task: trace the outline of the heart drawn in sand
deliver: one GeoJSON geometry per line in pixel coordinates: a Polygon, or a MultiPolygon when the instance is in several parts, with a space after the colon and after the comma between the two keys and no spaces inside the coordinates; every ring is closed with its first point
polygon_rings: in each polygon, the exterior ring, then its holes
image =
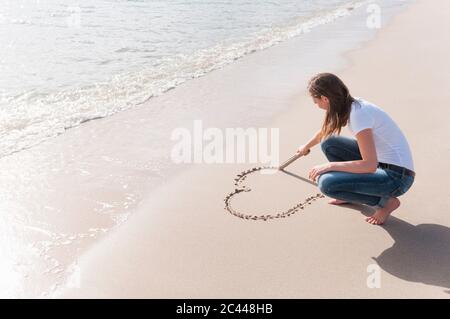
{"type": "Polygon", "coordinates": [[[242,185],[245,179],[251,174],[265,170],[279,170],[275,167],[265,166],[260,166],[262,167],[257,167],[241,172],[234,180],[235,189],[232,193],[228,194],[224,200],[225,204],[225,209],[231,214],[237,217],[248,220],[262,220],[266,221],[270,219],[285,218],[290,216],[303,209],[317,199],[326,197],[323,194],[319,193],[313,196],[307,198],[303,201],[296,204],[292,207],[284,211],[273,213],[259,215],[253,214],[245,214],[237,211],[232,207],[231,203],[233,199],[237,195],[244,192],[250,192],[253,190],[244,185],[242,185]]]}

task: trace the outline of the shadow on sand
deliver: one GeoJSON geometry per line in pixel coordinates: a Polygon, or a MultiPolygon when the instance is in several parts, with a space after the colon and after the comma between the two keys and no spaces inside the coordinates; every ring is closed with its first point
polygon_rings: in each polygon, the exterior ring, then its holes
{"type": "MultiPolygon", "coordinates": [[[[446,288],[445,293],[450,294],[450,228],[436,224],[421,224],[416,226],[408,223],[394,216],[390,216],[385,225],[380,226],[391,236],[394,241],[393,246],[383,251],[381,255],[373,258],[381,268],[390,274],[404,280],[412,282],[416,282],[446,288]]],[[[368,217],[372,215],[376,210],[368,206],[357,204],[344,204],[340,206],[359,211],[364,215],[368,217]]],[[[318,185],[309,180],[290,172],[284,171],[286,174],[311,184],[318,185]]]]}
{"type": "MultiPolygon", "coordinates": [[[[402,220],[391,215],[386,224],[378,227],[382,227],[391,236],[394,241],[393,246],[385,250],[377,257],[372,257],[381,268],[390,274],[406,281],[416,282],[446,288],[445,292],[450,294],[450,228],[436,224],[420,224],[416,226],[402,220]]],[[[356,204],[344,204],[342,206],[356,210],[366,216],[370,216],[376,211],[372,208],[367,206],[356,204]]]]}

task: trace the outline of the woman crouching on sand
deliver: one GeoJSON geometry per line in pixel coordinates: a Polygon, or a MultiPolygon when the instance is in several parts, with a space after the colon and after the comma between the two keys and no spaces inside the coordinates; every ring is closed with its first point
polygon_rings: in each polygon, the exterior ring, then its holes
{"type": "Polygon", "coordinates": [[[310,80],[308,88],[315,104],[320,108],[326,110],[326,115],[321,130],[307,143],[297,150],[297,154],[306,155],[312,146],[321,143],[321,148],[327,158],[331,162],[313,167],[309,174],[309,178],[314,181],[318,178],[318,186],[322,193],[332,198],[329,204],[359,203],[375,207],[376,212],[365,220],[374,225],[382,225],[392,212],[400,206],[399,196],[407,192],[413,183],[415,176],[411,152],[407,140],[400,129],[387,113],[377,106],[360,98],[353,98],[345,84],[335,75],[328,73],[322,73],[315,76],[310,80]],[[349,123],[349,130],[356,139],[339,136],[341,129],[349,123]]]}

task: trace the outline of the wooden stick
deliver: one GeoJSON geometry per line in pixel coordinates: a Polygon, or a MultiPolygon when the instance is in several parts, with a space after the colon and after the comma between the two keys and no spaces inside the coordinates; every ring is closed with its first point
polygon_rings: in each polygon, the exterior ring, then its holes
{"type": "MultiPolygon", "coordinates": [[[[291,164],[298,159],[304,155],[296,154],[295,154],[282,164],[279,166],[279,170],[283,170],[284,169],[289,165],[291,164]]],[[[310,152],[310,150],[308,150],[308,151],[305,155],[305,156],[309,154],[310,152]]]]}

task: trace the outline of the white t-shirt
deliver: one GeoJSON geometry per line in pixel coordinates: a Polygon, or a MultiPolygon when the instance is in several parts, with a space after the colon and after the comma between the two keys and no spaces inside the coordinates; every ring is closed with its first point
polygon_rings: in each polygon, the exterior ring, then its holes
{"type": "Polygon", "coordinates": [[[377,106],[360,98],[355,98],[356,101],[352,103],[348,128],[354,136],[361,131],[368,128],[372,129],[378,162],[392,164],[404,167],[414,171],[414,166],[412,156],[409,145],[404,135],[400,129],[387,113],[377,106]]]}

